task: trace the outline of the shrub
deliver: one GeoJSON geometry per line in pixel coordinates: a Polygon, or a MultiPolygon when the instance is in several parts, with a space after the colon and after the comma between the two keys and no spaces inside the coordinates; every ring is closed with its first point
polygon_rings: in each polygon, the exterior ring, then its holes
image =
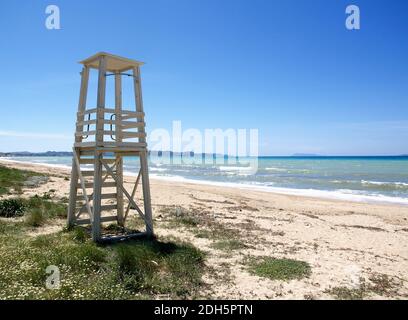
{"type": "Polygon", "coordinates": [[[73,240],[75,240],[81,243],[87,242],[85,241],[89,239],[89,237],[88,233],[86,229],[81,227],[74,227],[72,231],[73,235],[73,240]]]}
{"type": "Polygon", "coordinates": [[[43,225],[46,219],[41,208],[34,208],[33,210],[32,208],[26,216],[25,219],[26,224],[33,227],[38,227],[43,225]]]}
{"type": "Polygon", "coordinates": [[[0,216],[8,218],[19,216],[22,216],[24,212],[25,207],[23,201],[20,199],[7,199],[0,201],[0,216]]]}
{"type": "Polygon", "coordinates": [[[29,210],[34,209],[41,209],[43,213],[44,218],[63,218],[66,216],[66,212],[67,208],[66,204],[59,202],[55,202],[48,200],[46,196],[45,198],[37,195],[36,195],[26,200],[26,206],[29,210]]]}

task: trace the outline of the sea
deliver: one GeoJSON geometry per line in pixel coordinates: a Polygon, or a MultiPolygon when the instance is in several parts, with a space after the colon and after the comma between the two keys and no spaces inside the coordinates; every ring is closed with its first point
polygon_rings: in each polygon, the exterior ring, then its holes
{"type": "MultiPolygon", "coordinates": [[[[187,157],[164,155],[159,157],[155,155],[149,157],[149,173],[151,178],[181,182],[190,182],[286,194],[362,202],[390,203],[404,205],[408,205],[408,156],[344,157],[279,157],[235,158],[223,156],[219,157],[187,157]]],[[[5,160],[42,164],[59,167],[71,167],[72,157],[38,157],[17,157],[1,158],[5,160]]],[[[137,175],[139,168],[138,158],[129,157],[124,159],[124,171],[130,175],[137,175]]]]}

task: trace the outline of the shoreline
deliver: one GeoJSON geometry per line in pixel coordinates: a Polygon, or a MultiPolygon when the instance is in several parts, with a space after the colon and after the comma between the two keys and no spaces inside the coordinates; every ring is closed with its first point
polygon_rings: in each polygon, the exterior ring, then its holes
{"type": "MultiPolygon", "coordinates": [[[[324,200],[367,204],[408,207],[408,198],[403,198],[380,195],[373,196],[369,195],[363,195],[343,193],[336,191],[312,189],[303,189],[276,187],[271,187],[239,183],[221,182],[206,180],[200,180],[190,179],[179,176],[160,176],[153,173],[149,174],[151,180],[155,180],[180,184],[190,184],[228,188],[267,193],[278,195],[283,195],[308,198],[324,200]]],[[[0,164],[5,163],[17,164],[33,166],[46,167],[60,169],[71,171],[71,167],[66,165],[24,161],[15,160],[7,158],[0,158],[0,164]]],[[[133,177],[138,175],[128,171],[124,171],[124,177],[133,177]]]]}

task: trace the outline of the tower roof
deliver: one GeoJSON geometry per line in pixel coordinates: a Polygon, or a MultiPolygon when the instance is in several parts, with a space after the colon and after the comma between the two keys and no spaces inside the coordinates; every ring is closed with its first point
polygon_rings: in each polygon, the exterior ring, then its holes
{"type": "Polygon", "coordinates": [[[117,71],[119,72],[123,71],[128,70],[134,67],[143,65],[145,63],[138,61],[118,56],[104,52],[100,52],[84,60],[80,61],[80,63],[89,67],[97,69],[99,68],[99,59],[101,56],[105,56],[107,60],[107,71],[113,72],[117,71]]]}

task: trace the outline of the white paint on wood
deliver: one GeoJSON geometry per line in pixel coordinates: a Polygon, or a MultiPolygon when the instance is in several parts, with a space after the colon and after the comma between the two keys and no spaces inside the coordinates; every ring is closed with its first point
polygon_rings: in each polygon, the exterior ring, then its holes
{"type": "Polygon", "coordinates": [[[141,87],[140,62],[104,53],[99,53],[81,62],[85,65],[81,74],[81,85],[77,116],[74,149],[74,153],[71,177],[70,202],[68,214],[68,225],[79,224],[92,224],[92,234],[93,240],[97,241],[101,239],[101,223],[116,220],[120,226],[124,224],[131,207],[135,209],[146,224],[146,234],[153,235],[153,228],[147,158],[147,149],[142,94],[141,87]],[[123,156],[139,156],[141,167],[131,194],[123,186],[123,156]],[[122,85],[121,72],[134,72],[135,111],[122,107],[122,85]],[[98,78],[97,105],[86,110],[86,102],[90,68],[99,69],[98,78]],[[113,72],[115,79],[115,108],[110,108],[105,106],[106,78],[107,72],[113,72]],[[137,188],[140,181],[142,182],[144,208],[144,212],[139,208],[134,199],[137,188]],[[107,217],[100,214],[104,210],[116,210],[116,215],[107,217]],[[78,219],[84,211],[91,215],[91,219],[78,219]],[[93,168],[89,170],[82,170],[80,165],[93,164],[93,168]],[[116,204],[106,204],[101,201],[111,199],[116,199],[116,204]],[[125,195],[129,202],[125,212],[123,201],[125,195]],[[103,188],[115,188],[115,192],[102,192],[103,188]],[[111,130],[105,130],[105,125],[111,125],[111,130]],[[93,194],[87,194],[87,189],[93,189],[93,194]],[[114,159],[107,155],[114,152],[114,159]],[[82,189],[82,194],[78,194],[78,189],[82,189]],[[111,177],[114,181],[105,181],[111,177]],[[104,141],[105,137],[109,141],[104,141]],[[136,139],[130,141],[126,139],[136,139]],[[107,164],[112,164],[111,168],[107,164]],[[115,117],[111,117],[114,113],[115,117]]]}

